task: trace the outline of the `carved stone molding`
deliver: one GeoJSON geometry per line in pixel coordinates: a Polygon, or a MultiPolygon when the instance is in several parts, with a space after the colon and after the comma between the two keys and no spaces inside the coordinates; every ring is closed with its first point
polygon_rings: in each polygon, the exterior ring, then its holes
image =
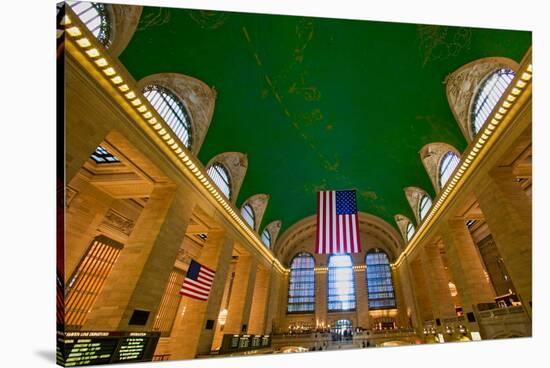
{"type": "Polygon", "coordinates": [[[100,227],[104,226],[110,229],[115,230],[127,236],[129,236],[134,228],[135,222],[131,220],[110,208],[105,217],[100,225],[100,227]]]}
{"type": "Polygon", "coordinates": [[[142,91],[146,86],[154,84],[162,86],[166,88],[176,95],[185,107],[190,117],[192,139],[191,142],[191,152],[196,156],[198,153],[206,135],[212,119],[217,94],[215,89],[211,88],[203,82],[192,77],[176,73],[159,73],[145,77],[138,82],[138,86],[142,91]]]}
{"type": "Polygon", "coordinates": [[[278,235],[280,231],[282,223],[280,220],[276,220],[271,222],[265,226],[264,230],[268,231],[271,237],[271,248],[274,248],[277,240],[278,235]]]}
{"type": "Polygon", "coordinates": [[[408,242],[407,237],[407,227],[409,223],[412,223],[411,220],[407,217],[403,215],[399,214],[398,214],[394,216],[395,220],[403,238],[405,243],[407,243],[408,242]]]}
{"type": "Polygon", "coordinates": [[[514,60],[501,57],[490,57],[476,60],[469,63],[461,67],[446,77],[445,81],[447,98],[452,112],[467,141],[470,142],[474,135],[471,128],[470,117],[471,106],[480,83],[492,72],[501,68],[509,68],[517,72],[519,65],[514,60]]]}
{"type": "Polygon", "coordinates": [[[452,146],[446,143],[441,142],[431,143],[424,146],[419,152],[421,160],[431,180],[435,190],[438,194],[441,190],[439,182],[439,169],[442,159],[447,152],[452,152],[456,153],[459,158],[461,156],[460,152],[452,146]]]}
{"type": "Polygon", "coordinates": [[[419,214],[419,204],[422,197],[426,195],[431,198],[427,193],[427,192],[420,188],[416,187],[406,187],[404,189],[405,195],[407,199],[416,218],[416,222],[419,224],[421,222],[419,214]]]}
{"type": "Polygon", "coordinates": [[[111,32],[110,43],[108,48],[111,55],[117,57],[121,54],[128,44],[135,32],[140,19],[143,7],[141,6],[127,5],[105,4],[111,23],[111,32]]]}
{"type": "Polygon", "coordinates": [[[213,157],[206,166],[208,169],[213,163],[217,162],[223,165],[228,171],[230,177],[231,191],[231,197],[230,202],[235,204],[247,170],[248,164],[247,156],[245,154],[237,152],[224,152],[213,157]]]}
{"type": "Polygon", "coordinates": [[[248,198],[242,205],[248,204],[252,207],[255,215],[255,228],[254,230],[258,231],[260,226],[267,206],[269,201],[270,196],[266,194],[257,194],[248,198]]]}

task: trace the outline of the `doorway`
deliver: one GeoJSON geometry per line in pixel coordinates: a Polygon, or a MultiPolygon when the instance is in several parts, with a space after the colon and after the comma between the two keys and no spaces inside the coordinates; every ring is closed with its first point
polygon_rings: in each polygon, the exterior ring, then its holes
{"type": "Polygon", "coordinates": [[[332,341],[351,341],[353,337],[353,330],[352,321],[347,319],[341,319],[336,321],[334,325],[332,325],[330,330],[332,335],[332,341]]]}

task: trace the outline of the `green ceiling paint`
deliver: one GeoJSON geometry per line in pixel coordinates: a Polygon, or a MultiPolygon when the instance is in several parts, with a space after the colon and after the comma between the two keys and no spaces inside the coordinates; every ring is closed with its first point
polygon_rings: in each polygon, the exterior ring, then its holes
{"type": "Polygon", "coordinates": [[[227,151],[238,151],[248,154],[249,166],[237,203],[239,207],[245,199],[257,193],[268,193],[271,198],[261,226],[279,218],[283,223],[283,231],[295,222],[316,212],[316,190],[357,188],[359,210],[382,217],[395,227],[393,216],[398,213],[414,218],[402,190],[407,186],[419,186],[434,196],[434,190],[417,153],[426,143],[444,141],[462,151],[467,145],[448,107],[443,79],[462,65],[479,58],[493,56],[509,57],[519,62],[531,44],[531,32],[345,20],[144,7],[138,30],[120,58],[136,80],[154,73],[175,72],[193,76],[216,88],[218,95],[213,120],[198,158],[205,164],[216,154],[227,151]]]}

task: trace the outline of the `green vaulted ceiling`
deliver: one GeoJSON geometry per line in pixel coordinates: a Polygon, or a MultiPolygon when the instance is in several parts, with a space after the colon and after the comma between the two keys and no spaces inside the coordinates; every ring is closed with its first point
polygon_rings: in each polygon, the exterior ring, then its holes
{"type": "Polygon", "coordinates": [[[262,226],[274,220],[283,220],[283,230],[297,221],[316,212],[316,190],[357,188],[359,210],[379,216],[395,226],[393,215],[400,213],[414,219],[403,190],[406,186],[419,186],[434,196],[434,190],[418,154],[421,147],[430,142],[447,142],[461,151],[466,147],[466,142],[453,118],[446,99],[444,77],[464,64],[481,57],[498,56],[509,57],[519,62],[531,44],[531,33],[527,32],[360,21],[144,7],[138,29],[120,59],[136,80],[155,73],[174,72],[195,77],[214,87],[218,93],[213,119],[198,158],[205,164],[220,152],[235,151],[247,153],[249,166],[237,203],[239,207],[251,194],[266,193],[271,196],[262,226]]]}

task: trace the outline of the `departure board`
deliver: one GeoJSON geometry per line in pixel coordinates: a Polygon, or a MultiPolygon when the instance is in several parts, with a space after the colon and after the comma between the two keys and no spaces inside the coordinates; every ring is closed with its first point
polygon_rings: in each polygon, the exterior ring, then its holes
{"type": "Polygon", "coordinates": [[[58,332],[58,347],[57,356],[58,362],[64,362],[65,367],[106,364],[113,363],[152,361],[153,355],[160,336],[160,332],[124,332],[81,331],[77,332],[58,332]]]}

